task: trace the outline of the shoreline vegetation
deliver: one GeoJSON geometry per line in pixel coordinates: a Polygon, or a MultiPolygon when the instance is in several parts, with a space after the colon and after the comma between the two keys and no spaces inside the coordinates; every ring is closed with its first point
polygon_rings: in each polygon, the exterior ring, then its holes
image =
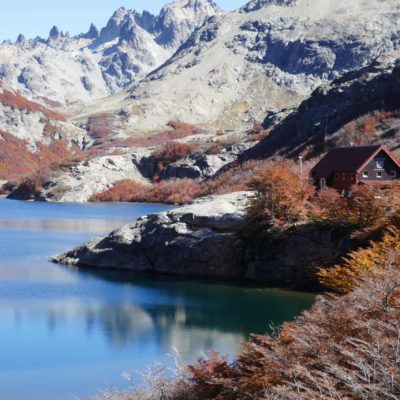
{"type": "Polygon", "coordinates": [[[235,361],[231,362],[219,354],[211,353],[208,358],[199,359],[195,364],[187,366],[179,356],[175,360],[176,364],[173,372],[164,366],[156,365],[143,374],[145,385],[133,387],[130,392],[105,391],[99,400],[190,400],[297,399],[301,400],[318,399],[397,399],[400,393],[400,375],[399,370],[400,348],[400,233],[398,228],[390,227],[380,241],[372,242],[369,248],[352,252],[347,261],[341,268],[346,278],[346,284],[336,279],[334,270],[322,270],[321,275],[333,291],[319,296],[311,309],[305,312],[294,322],[286,323],[272,335],[254,336],[246,343],[235,361]]]}
{"type": "Polygon", "coordinates": [[[250,185],[255,192],[246,209],[247,235],[273,234],[278,235],[287,234],[301,220],[312,217],[313,223],[334,227],[340,225],[350,227],[349,234],[364,244],[348,254],[337,266],[320,267],[317,275],[326,292],[318,297],[314,305],[294,322],[284,324],[271,335],[253,336],[244,344],[241,352],[232,363],[219,354],[211,352],[208,358],[202,358],[192,365],[178,363],[172,378],[166,367],[159,366],[147,371],[144,387],[134,387],[130,393],[106,392],[102,398],[124,400],[193,400],[294,399],[298,400],[321,399],[398,399],[400,395],[400,215],[397,189],[360,187],[351,199],[342,199],[331,189],[319,194],[318,200],[310,201],[313,195],[303,180],[291,181],[293,168],[285,164],[266,167],[261,175],[253,179],[250,185]]]}
{"type": "MultiPolygon", "coordinates": [[[[273,335],[252,336],[233,363],[221,355],[211,352],[209,357],[187,366],[179,364],[173,376],[167,367],[159,366],[147,371],[145,387],[134,387],[129,393],[107,392],[102,398],[109,400],[179,400],[308,399],[397,399],[400,395],[400,214],[398,186],[394,185],[369,186],[363,185],[356,189],[351,199],[342,198],[335,190],[327,189],[317,194],[308,180],[300,177],[293,163],[283,160],[277,163],[268,163],[248,184],[253,194],[246,203],[239,235],[249,241],[257,239],[265,244],[267,240],[290,241],[297,230],[312,225],[332,232],[337,231],[352,242],[352,251],[342,254],[336,265],[323,264],[316,259],[312,271],[326,292],[318,297],[313,307],[294,321],[277,328],[273,335]]],[[[88,247],[71,253],[79,261],[79,256],[87,257],[88,247]]],[[[99,257],[107,257],[97,241],[92,249],[99,249],[99,257]]],[[[112,238],[106,238],[104,244],[112,248],[112,238]]],[[[192,214],[191,223],[201,229],[196,223],[196,215],[192,214]]],[[[123,236],[123,231],[115,231],[115,237],[123,236]]],[[[187,215],[178,211],[183,221],[187,215]]],[[[206,220],[205,225],[210,226],[212,220],[206,220]]],[[[300,264],[302,255],[296,255],[300,264]]],[[[307,250],[303,247],[305,257],[307,250]]]]}

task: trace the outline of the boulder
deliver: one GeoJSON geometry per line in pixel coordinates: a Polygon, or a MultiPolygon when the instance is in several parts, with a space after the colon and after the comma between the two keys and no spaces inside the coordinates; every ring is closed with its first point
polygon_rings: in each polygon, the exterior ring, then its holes
{"type": "Polygon", "coordinates": [[[196,276],[228,279],[242,277],[244,272],[241,257],[244,250],[243,243],[236,233],[242,225],[244,209],[249,193],[243,192],[220,196],[204,198],[190,205],[174,210],[151,215],[141,218],[134,223],[124,226],[105,237],[92,240],[60,256],[54,257],[54,261],[59,263],[89,267],[125,269],[136,271],[145,271],[186,276],[196,276]]]}
{"type": "Polygon", "coordinates": [[[242,152],[254,146],[254,143],[245,143],[236,144],[229,146],[220,153],[216,154],[207,154],[203,152],[199,152],[193,153],[175,163],[168,165],[161,171],[160,176],[161,180],[167,180],[173,178],[187,178],[192,179],[205,178],[209,178],[213,176],[226,165],[235,161],[242,152]]]}
{"type": "Polygon", "coordinates": [[[104,237],[93,239],[74,249],[53,258],[53,262],[89,268],[114,269],[175,275],[185,277],[249,281],[271,285],[284,285],[302,289],[319,288],[316,277],[317,265],[332,265],[351,249],[351,241],[346,233],[315,225],[300,225],[292,232],[282,238],[264,237],[248,239],[243,233],[245,205],[252,192],[239,192],[220,196],[212,196],[197,200],[192,204],[172,210],[143,217],[131,224],[126,225],[104,237]]]}

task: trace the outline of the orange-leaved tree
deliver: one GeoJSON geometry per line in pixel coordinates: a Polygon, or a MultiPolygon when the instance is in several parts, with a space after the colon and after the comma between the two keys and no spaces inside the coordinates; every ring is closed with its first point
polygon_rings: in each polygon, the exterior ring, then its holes
{"type": "Polygon", "coordinates": [[[400,251],[400,231],[396,226],[391,226],[387,231],[382,240],[376,242],[372,242],[368,248],[358,250],[353,252],[346,258],[344,263],[333,268],[321,268],[318,274],[320,281],[326,288],[342,293],[347,293],[351,291],[362,275],[371,274],[378,270],[386,267],[392,263],[392,256],[398,255],[400,251]]]}
{"type": "Polygon", "coordinates": [[[308,203],[315,191],[310,181],[296,170],[296,166],[294,162],[286,160],[282,160],[268,164],[257,173],[250,181],[249,188],[255,191],[255,195],[250,200],[247,209],[247,218],[254,224],[274,226],[283,226],[304,220],[308,212],[308,203]]]}

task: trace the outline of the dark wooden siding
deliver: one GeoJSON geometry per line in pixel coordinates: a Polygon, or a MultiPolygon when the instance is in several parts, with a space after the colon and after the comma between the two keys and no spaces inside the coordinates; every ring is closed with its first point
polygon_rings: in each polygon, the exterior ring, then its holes
{"type": "Polygon", "coordinates": [[[357,182],[357,174],[354,172],[337,172],[335,173],[334,173],[331,186],[341,192],[344,190],[350,190],[352,186],[356,184],[357,182]]]}
{"type": "Polygon", "coordinates": [[[400,169],[392,159],[383,151],[382,151],[372,159],[365,167],[360,173],[358,177],[359,181],[381,181],[396,180],[400,180],[400,169]],[[378,168],[377,163],[378,160],[382,160],[383,164],[383,169],[378,168]],[[396,172],[396,176],[395,178],[391,176],[392,171],[396,172]]]}

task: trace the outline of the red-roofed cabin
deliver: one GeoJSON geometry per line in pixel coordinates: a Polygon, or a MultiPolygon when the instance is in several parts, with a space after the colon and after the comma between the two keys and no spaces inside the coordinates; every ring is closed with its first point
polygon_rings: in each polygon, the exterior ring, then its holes
{"type": "Polygon", "coordinates": [[[351,195],[351,190],[352,186],[363,182],[368,183],[384,182],[391,181],[400,181],[400,163],[388,149],[384,146],[375,145],[377,146],[363,146],[335,148],[328,152],[316,165],[311,171],[311,176],[318,188],[331,187],[336,189],[344,196],[351,195]]]}

